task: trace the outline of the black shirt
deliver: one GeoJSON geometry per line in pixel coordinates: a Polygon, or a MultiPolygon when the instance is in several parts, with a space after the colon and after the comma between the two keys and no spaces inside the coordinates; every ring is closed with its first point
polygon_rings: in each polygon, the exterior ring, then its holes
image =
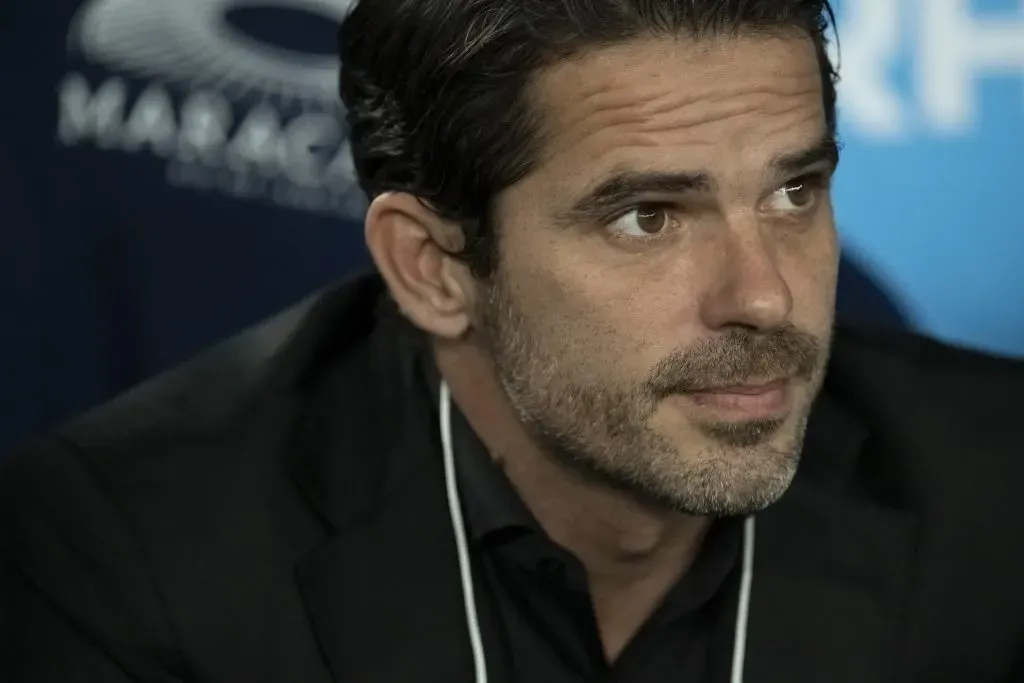
{"type": "MultiPolygon", "coordinates": [[[[713,525],[695,562],[613,664],[607,663],[600,638],[584,569],[578,558],[549,539],[453,402],[451,409],[454,456],[468,539],[475,568],[474,576],[489,673],[495,683],[562,683],[599,681],[609,683],[699,683],[728,681],[737,599],[742,522],[736,519],[719,520],[713,525]]],[[[423,355],[424,390],[431,392],[436,407],[440,378],[431,357],[423,355]]]]}

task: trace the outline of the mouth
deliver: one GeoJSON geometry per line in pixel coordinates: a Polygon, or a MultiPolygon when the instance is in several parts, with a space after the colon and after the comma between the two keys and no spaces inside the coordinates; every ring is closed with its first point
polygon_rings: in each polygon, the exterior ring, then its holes
{"type": "Polygon", "coordinates": [[[723,417],[737,419],[769,419],[785,416],[790,406],[793,384],[792,378],[750,379],[742,384],[713,386],[687,392],[680,395],[699,408],[717,413],[723,417]]]}

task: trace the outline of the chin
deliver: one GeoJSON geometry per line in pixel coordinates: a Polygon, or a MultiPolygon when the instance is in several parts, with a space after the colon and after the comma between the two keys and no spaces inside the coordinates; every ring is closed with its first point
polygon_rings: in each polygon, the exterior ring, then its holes
{"type": "Polygon", "coordinates": [[[662,454],[671,456],[651,463],[645,492],[666,506],[688,514],[707,516],[744,516],[760,511],[774,503],[785,493],[795,476],[799,464],[805,420],[797,415],[789,415],[770,424],[733,421],[699,425],[689,424],[672,434],[662,432],[664,445],[672,444],[662,454]]]}
{"type": "Polygon", "coordinates": [[[781,498],[793,481],[799,462],[799,451],[775,448],[770,444],[765,444],[741,449],[716,446],[709,446],[696,461],[692,459],[680,463],[676,471],[664,477],[661,482],[661,499],[671,502],[672,507],[689,514],[708,516],[744,516],[763,510],[781,498]]]}

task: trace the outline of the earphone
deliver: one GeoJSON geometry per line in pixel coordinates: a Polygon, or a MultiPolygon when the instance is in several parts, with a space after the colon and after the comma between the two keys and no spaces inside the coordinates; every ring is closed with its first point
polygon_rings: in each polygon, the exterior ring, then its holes
{"type": "MultiPolygon", "coordinates": [[[[448,384],[442,379],[439,400],[439,422],[447,498],[458,557],[467,628],[474,662],[475,683],[487,683],[486,653],[480,628],[470,556],[455,470],[454,451],[451,429],[451,399],[448,384]]],[[[735,626],[730,683],[743,683],[748,621],[753,573],[755,525],[753,515],[744,519],[742,558],[742,568],[735,626]]]]}

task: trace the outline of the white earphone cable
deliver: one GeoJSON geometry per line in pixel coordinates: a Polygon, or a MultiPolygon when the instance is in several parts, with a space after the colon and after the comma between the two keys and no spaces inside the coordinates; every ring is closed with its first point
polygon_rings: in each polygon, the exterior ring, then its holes
{"type": "Polygon", "coordinates": [[[735,627],[733,655],[731,669],[731,683],[743,683],[746,648],[749,611],[753,574],[755,523],[753,515],[744,519],[742,569],[735,627]]]}
{"type": "MultiPolygon", "coordinates": [[[[484,648],[477,610],[471,562],[455,472],[454,451],[451,429],[451,406],[450,391],[446,382],[441,380],[439,417],[448,504],[457,550],[467,624],[473,657],[476,683],[487,683],[486,653],[484,648]]],[[[743,683],[747,630],[753,573],[755,525],[751,515],[744,520],[742,570],[735,628],[733,652],[730,683],[743,683]]]]}
{"type": "Polygon", "coordinates": [[[458,490],[455,469],[450,413],[451,405],[449,389],[446,382],[442,380],[440,391],[440,429],[443,453],[447,497],[458,556],[466,617],[474,663],[476,683],[487,683],[488,677],[486,663],[486,655],[479,623],[470,557],[458,490]]]}

